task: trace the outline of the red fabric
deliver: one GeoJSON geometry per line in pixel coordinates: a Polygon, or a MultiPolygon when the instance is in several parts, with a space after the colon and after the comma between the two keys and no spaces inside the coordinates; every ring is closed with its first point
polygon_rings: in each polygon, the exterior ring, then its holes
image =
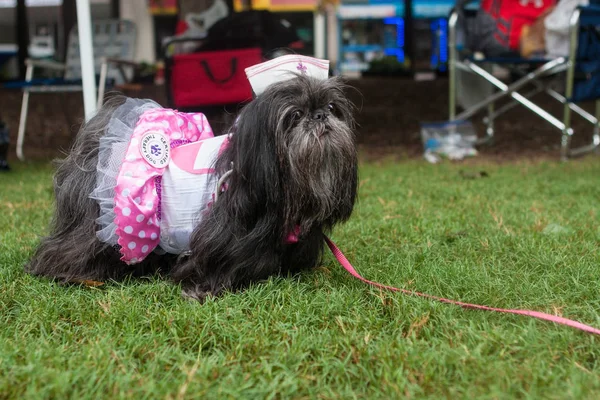
{"type": "Polygon", "coordinates": [[[188,24],[183,20],[178,20],[176,25],[175,34],[178,35],[182,34],[188,30],[188,24]]]}
{"type": "Polygon", "coordinates": [[[194,107],[212,105],[220,105],[237,103],[247,101],[252,98],[252,90],[244,71],[248,67],[262,62],[262,54],[259,48],[244,49],[204,52],[177,55],[173,57],[173,62],[170,79],[171,83],[171,92],[175,107],[194,107]]]}
{"type": "Polygon", "coordinates": [[[481,10],[491,15],[496,22],[496,28],[498,32],[494,36],[499,43],[513,50],[518,50],[521,31],[525,24],[531,24],[547,9],[557,4],[555,0],[483,0],[481,4],[481,10]]]}

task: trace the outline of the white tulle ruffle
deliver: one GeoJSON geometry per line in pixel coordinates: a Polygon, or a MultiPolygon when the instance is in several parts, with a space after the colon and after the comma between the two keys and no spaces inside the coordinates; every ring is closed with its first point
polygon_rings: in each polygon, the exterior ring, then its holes
{"type": "Polygon", "coordinates": [[[97,171],[96,188],[89,196],[99,204],[100,210],[99,216],[96,221],[98,226],[97,237],[103,242],[113,245],[117,244],[118,237],[116,233],[115,214],[114,210],[115,204],[115,191],[118,173],[126,154],[127,149],[137,123],[140,116],[147,111],[162,106],[150,100],[128,98],[123,104],[116,109],[108,124],[105,135],[100,139],[97,171]]]}

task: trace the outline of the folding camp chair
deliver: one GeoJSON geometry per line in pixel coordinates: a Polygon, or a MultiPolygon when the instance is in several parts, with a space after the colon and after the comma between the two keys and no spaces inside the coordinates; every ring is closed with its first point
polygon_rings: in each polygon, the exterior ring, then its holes
{"type": "MultiPolygon", "coordinates": [[[[486,125],[486,134],[478,143],[490,142],[494,134],[494,120],[509,109],[518,104],[522,105],[544,119],[561,132],[561,158],[564,159],[596,150],[600,145],[600,44],[600,6],[597,0],[590,0],[591,5],[576,8],[570,19],[569,30],[570,47],[568,57],[559,57],[552,59],[494,58],[478,59],[468,54],[457,38],[464,33],[464,27],[459,24],[459,10],[452,10],[449,20],[449,120],[465,120],[487,107],[488,116],[483,120],[486,125]],[[469,74],[474,74],[489,83],[494,89],[485,99],[468,107],[461,113],[457,115],[457,75],[463,71],[469,74]],[[574,133],[571,124],[572,113],[577,114],[592,125],[592,140],[591,144],[575,149],[570,148],[571,139],[574,133]],[[545,93],[563,104],[562,121],[530,100],[536,93],[545,93]],[[522,77],[508,84],[499,79],[490,72],[488,67],[495,64],[506,68],[522,77]],[[551,88],[545,78],[553,78],[564,79],[564,95],[551,88]],[[595,116],[589,113],[575,103],[595,99],[595,116]],[[511,97],[511,101],[500,108],[494,108],[497,101],[511,97]],[[526,93],[517,92],[529,84],[534,89],[526,93]],[[526,71],[521,67],[526,64],[535,67],[526,71]]],[[[473,9],[460,10],[466,19],[474,16],[473,9]]]]}
{"type": "MultiPolygon", "coordinates": [[[[74,92],[82,90],[81,79],[81,65],[77,27],[74,27],[69,36],[66,61],[62,63],[50,60],[26,60],[27,67],[25,81],[5,85],[5,87],[19,87],[23,89],[23,95],[17,139],[17,156],[20,160],[24,160],[23,147],[25,135],[30,93],[43,93],[74,92]],[[63,74],[61,78],[50,78],[34,79],[34,71],[37,67],[63,74]]],[[[119,84],[129,80],[133,77],[133,71],[131,67],[135,66],[133,59],[135,48],[136,30],[133,22],[125,20],[94,20],[92,29],[95,64],[95,70],[99,71],[98,84],[98,105],[102,105],[107,82],[119,84]]]]}

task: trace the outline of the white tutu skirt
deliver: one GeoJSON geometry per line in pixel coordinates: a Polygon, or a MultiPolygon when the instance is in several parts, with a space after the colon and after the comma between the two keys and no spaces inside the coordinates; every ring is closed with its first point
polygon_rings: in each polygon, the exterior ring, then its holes
{"type": "Polygon", "coordinates": [[[99,216],[96,221],[98,228],[96,235],[102,242],[112,245],[117,245],[118,237],[116,233],[117,226],[115,222],[115,190],[117,183],[117,176],[125,158],[130,141],[137,123],[141,115],[150,110],[163,107],[151,100],[129,98],[115,110],[109,122],[104,135],[99,142],[99,150],[97,168],[96,188],[90,193],[90,198],[96,200],[100,208],[99,216]]]}

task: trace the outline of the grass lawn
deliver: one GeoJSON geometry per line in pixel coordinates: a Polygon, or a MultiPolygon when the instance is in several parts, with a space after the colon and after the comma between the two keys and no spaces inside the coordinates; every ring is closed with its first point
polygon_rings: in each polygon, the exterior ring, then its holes
{"type": "MultiPolygon", "coordinates": [[[[525,317],[462,309],[419,298],[379,291],[353,279],[327,252],[321,268],[294,279],[276,278],[238,294],[230,294],[202,305],[182,299],[178,286],[153,278],[105,285],[99,288],[65,287],[26,275],[21,268],[31,254],[50,217],[52,197],[51,168],[44,164],[13,164],[14,172],[0,175],[0,398],[386,398],[600,398],[600,338],[566,327],[525,317]]],[[[365,277],[384,283],[459,300],[508,308],[526,308],[562,315],[600,328],[600,264],[599,241],[600,163],[595,156],[563,164],[556,162],[521,162],[499,165],[481,160],[460,165],[429,165],[421,161],[362,163],[360,199],[352,219],[331,236],[365,277]],[[468,180],[462,172],[484,171],[490,176],[468,180]]]]}

